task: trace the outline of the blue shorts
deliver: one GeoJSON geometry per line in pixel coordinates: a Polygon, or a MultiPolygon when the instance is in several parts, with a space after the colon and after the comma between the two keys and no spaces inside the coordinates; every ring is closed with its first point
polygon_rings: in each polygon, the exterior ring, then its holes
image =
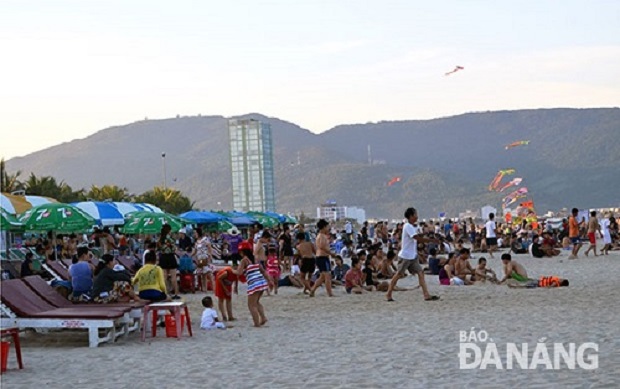
{"type": "Polygon", "coordinates": [[[162,301],[166,299],[167,295],[164,293],[158,290],[151,289],[147,289],[147,290],[140,291],[139,294],[140,299],[152,301],[162,301]]]}
{"type": "Polygon", "coordinates": [[[319,270],[322,273],[327,272],[331,272],[331,264],[328,256],[320,256],[316,258],[316,266],[319,270]]]}
{"type": "Polygon", "coordinates": [[[571,237],[570,240],[572,244],[579,244],[580,242],[580,238],[578,237],[571,237]]]}

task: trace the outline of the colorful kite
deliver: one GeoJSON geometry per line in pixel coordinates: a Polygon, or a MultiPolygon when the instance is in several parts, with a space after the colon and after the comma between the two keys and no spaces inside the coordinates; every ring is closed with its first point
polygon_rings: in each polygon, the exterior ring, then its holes
{"type": "Polygon", "coordinates": [[[500,190],[498,191],[502,192],[506,189],[512,186],[519,186],[523,179],[518,177],[513,179],[500,188],[500,190]]]}
{"type": "Polygon", "coordinates": [[[395,184],[396,183],[401,181],[401,178],[399,177],[393,177],[387,184],[387,186],[391,186],[395,184]]]}
{"type": "Polygon", "coordinates": [[[528,188],[526,187],[522,187],[512,192],[505,197],[504,196],[503,201],[504,209],[518,200],[527,197],[528,192],[528,188]]]}
{"type": "Polygon", "coordinates": [[[521,141],[517,141],[505,146],[506,151],[507,150],[515,147],[525,145],[527,145],[531,142],[528,140],[525,140],[521,141]]]}
{"type": "Polygon", "coordinates": [[[510,175],[515,173],[515,169],[505,169],[507,170],[502,170],[498,171],[498,172],[493,180],[489,185],[488,187],[489,191],[498,191],[499,186],[503,177],[506,175],[510,175]]]}
{"type": "Polygon", "coordinates": [[[461,70],[464,70],[464,67],[460,66],[456,66],[455,69],[449,72],[445,73],[445,76],[449,76],[449,75],[457,72],[461,70]]]}

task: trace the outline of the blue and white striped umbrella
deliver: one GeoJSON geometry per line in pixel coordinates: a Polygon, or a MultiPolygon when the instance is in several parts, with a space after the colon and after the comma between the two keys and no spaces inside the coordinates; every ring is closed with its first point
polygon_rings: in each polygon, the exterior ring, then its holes
{"type": "Polygon", "coordinates": [[[105,226],[116,225],[120,225],[124,224],[124,215],[119,210],[115,204],[111,202],[105,202],[88,201],[84,202],[78,202],[71,204],[82,210],[95,219],[99,225],[105,226]]]}
{"type": "Polygon", "coordinates": [[[158,207],[151,204],[145,203],[116,202],[111,203],[114,204],[118,210],[123,216],[123,217],[130,213],[134,212],[143,211],[158,213],[163,213],[165,212],[158,207]]]}

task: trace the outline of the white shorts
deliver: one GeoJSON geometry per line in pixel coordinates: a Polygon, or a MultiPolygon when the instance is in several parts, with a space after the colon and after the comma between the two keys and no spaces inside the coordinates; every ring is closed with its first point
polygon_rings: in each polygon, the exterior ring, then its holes
{"type": "Polygon", "coordinates": [[[451,285],[461,286],[465,285],[464,281],[458,277],[453,277],[451,280],[451,285]]]}
{"type": "Polygon", "coordinates": [[[218,329],[226,329],[226,327],[224,323],[220,322],[216,322],[211,326],[207,327],[203,327],[201,328],[205,330],[218,329]]]}

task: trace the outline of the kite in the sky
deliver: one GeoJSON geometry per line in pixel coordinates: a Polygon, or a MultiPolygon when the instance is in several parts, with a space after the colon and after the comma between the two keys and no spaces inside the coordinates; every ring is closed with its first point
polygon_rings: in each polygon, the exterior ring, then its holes
{"type": "Polygon", "coordinates": [[[503,177],[506,175],[510,175],[515,173],[515,169],[505,169],[507,170],[502,170],[498,171],[498,172],[493,180],[488,187],[489,191],[498,191],[499,186],[503,177]]]}
{"type": "Polygon", "coordinates": [[[455,69],[449,72],[445,73],[445,76],[449,76],[449,75],[457,72],[461,70],[464,70],[464,67],[460,66],[456,66],[455,69]]]}
{"type": "Polygon", "coordinates": [[[395,184],[396,183],[401,181],[401,178],[399,177],[393,177],[387,184],[387,186],[391,186],[395,184]]]}
{"type": "Polygon", "coordinates": [[[509,144],[505,146],[505,149],[508,150],[515,147],[525,145],[527,145],[531,142],[528,140],[524,140],[522,141],[516,141],[509,144]]]}
{"type": "Polygon", "coordinates": [[[506,189],[512,186],[519,186],[523,179],[518,177],[517,177],[515,178],[514,178],[499,189],[500,192],[502,192],[506,189]]]}
{"type": "Polygon", "coordinates": [[[503,198],[503,202],[504,208],[508,207],[510,205],[520,199],[523,198],[527,197],[528,192],[528,188],[526,187],[522,187],[512,192],[505,197],[503,198]]]}

